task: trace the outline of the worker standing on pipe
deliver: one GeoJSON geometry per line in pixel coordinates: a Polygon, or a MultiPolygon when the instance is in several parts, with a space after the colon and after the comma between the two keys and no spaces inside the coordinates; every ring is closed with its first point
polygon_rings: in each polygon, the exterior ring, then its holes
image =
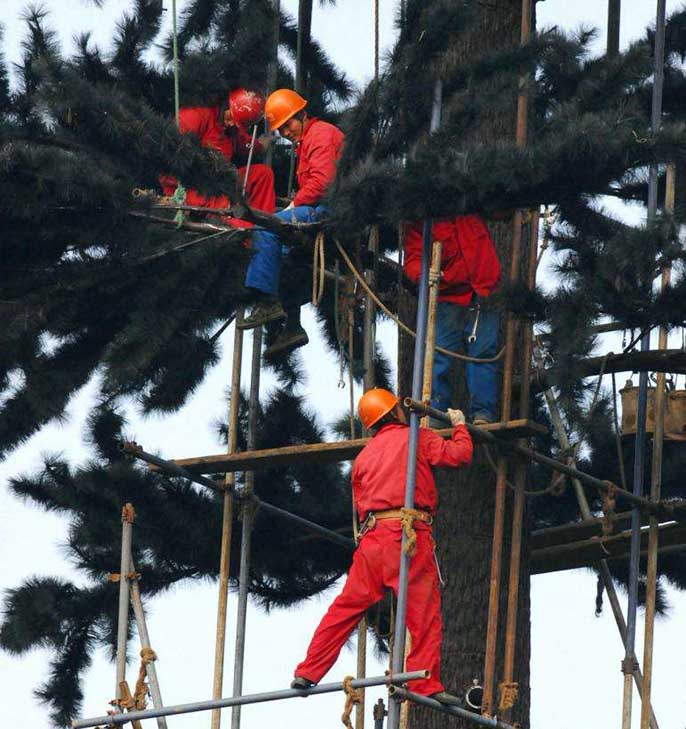
{"type": "MultiPolygon", "coordinates": [[[[447,220],[435,220],[432,229],[433,240],[441,242],[441,274],[436,321],[436,345],[452,351],[464,351],[471,357],[483,359],[494,357],[498,350],[500,314],[484,300],[499,286],[501,269],[493,241],[483,220],[477,215],[466,215],[447,220]]],[[[466,362],[466,378],[470,401],[469,414],[475,425],[496,421],[497,405],[497,362],[481,363],[466,362]]],[[[451,375],[452,357],[437,350],[434,354],[431,406],[444,412],[451,404],[453,385],[451,375]]],[[[416,283],[420,277],[423,236],[423,224],[419,221],[405,224],[405,256],[404,271],[408,278],[416,283]]]]}
{"type": "MultiPolygon", "coordinates": [[[[179,132],[196,135],[203,146],[217,150],[231,163],[236,165],[239,176],[244,179],[247,173],[246,195],[248,202],[252,207],[268,213],[274,213],[276,204],[273,172],[267,165],[251,163],[249,171],[245,165],[250,152],[252,127],[258,123],[264,112],[264,98],[260,93],[242,88],[236,88],[229,93],[224,104],[205,107],[183,107],[179,113],[179,132]]],[[[230,207],[230,202],[227,196],[206,197],[191,189],[186,192],[185,204],[220,209],[230,207]]],[[[177,178],[161,174],[160,179],[165,196],[173,196],[178,184],[177,178]]],[[[226,224],[247,227],[249,223],[232,218],[225,218],[226,224]]],[[[265,137],[256,140],[256,153],[263,150],[268,141],[265,137]]]]}
{"type": "Polygon", "coordinates": [[[397,595],[402,534],[404,529],[408,536],[410,561],[407,625],[412,637],[412,645],[406,661],[407,671],[420,666],[431,671],[430,678],[411,682],[411,691],[451,703],[459,703],[459,699],[446,693],[440,679],[440,652],[442,624],[439,584],[440,577],[435,556],[431,525],[437,512],[438,496],[431,467],[464,467],[472,463],[473,443],[460,410],[448,410],[453,428],[451,439],[445,440],[429,429],[420,428],[417,458],[416,508],[409,513],[403,508],[410,431],[404,412],[395,396],[385,389],[370,389],[360,399],[358,410],[364,426],[372,431],[373,436],[354,462],[352,473],[353,498],[361,525],[361,536],[346,583],[317,628],[309,646],[305,660],[297,666],[291,687],[304,689],[319,682],[336,660],[343,645],[367,609],[382,598],[385,588],[391,588],[397,595]]]}
{"type": "MultiPolygon", "coordinates": [[[[272,131],[277,131],[294,145],[297,158],[296,174],[298,183],[298,190],[289,206],[276,215],[283,220],[293,222],[315,222],[325,215],[324,195],[335,179],[337,163],[343,148],[344,136],[342,131],[332,124],[310,116],[306,110],[307,101],[293,90],[280,88],[268,97],[265,107],[265,115],[272,131]]],[[[253,235],[254,254],[246,275],[246,284],[258,302],[241,326],[247,329],[273,321],[286,319],[285,327],[274,344],[264,354],[269,356],[279,351],[290,350],[307,344],[309,338],[300,323],[300,303],[283,306],[279,298],[280,268],[283,244],[277,235],[271,231],[257,230],[253,235]]]]}

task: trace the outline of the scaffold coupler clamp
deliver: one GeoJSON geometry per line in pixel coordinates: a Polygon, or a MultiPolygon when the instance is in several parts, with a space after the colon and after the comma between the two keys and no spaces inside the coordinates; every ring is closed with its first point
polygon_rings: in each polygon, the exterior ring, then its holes
{"type": "Polygon", "coordinates": [[[623,659],[621,663],[621,672],[626,675],[632,675],[639,670],[639,664],[635,656],[632,655],[623,659]]]}

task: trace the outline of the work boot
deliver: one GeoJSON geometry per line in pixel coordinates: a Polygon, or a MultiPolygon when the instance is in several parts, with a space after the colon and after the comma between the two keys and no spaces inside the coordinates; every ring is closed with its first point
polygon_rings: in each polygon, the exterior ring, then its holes
{"type": "Polygon", "coordinates": [[[430,697],[436,700],[443,704],[464,707],[464,700],[457,696],[451,694],[445,691],[434,693],[430,697]]]}
{"type": "Polygon", "coordinates": [[[477,413],[473,419],[473,425],[477,426],[477,427],[493,423],[493,421],[489,414],[483,413],[477,413]]]}
{"type": "Polygon", "coordinates": [[[274,343],[264,351],[264,357],[271,358],[276,354],[284,351],[289,352],[308,344],[309,340],[308,336],[305,330],[301,325],[294,328],[286,327],[278,336],[274,343]]]}
{"type": "Polygon", "coordinates": [[[282,306],[281,301],[267,301],[258,303],[253,307],[250,315],[237,324],[239,329],[245,330],[261,326],[269,322],[285,318],[286,314],[282,306]]]}
{"type": "Polygon", "coordinates": [[[292,689],[305,690],[312,687],[316,685],[316,683],[304,677],[296,676],[291,683],[290,686],[292,689]]]}

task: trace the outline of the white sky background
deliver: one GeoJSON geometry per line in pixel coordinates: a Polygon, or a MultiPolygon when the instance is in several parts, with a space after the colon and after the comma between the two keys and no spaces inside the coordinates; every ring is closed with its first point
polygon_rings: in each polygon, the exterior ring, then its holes
{"type": "MultiPolygon", "coordinates": [[[[619,668],[623,652],[608,605],[602,618],[594,618],[595,575],[580,569],[532,579],[532,726],[561,728],[619,726],[622,679],[619,668]]],[[[160,658],[157,664],[165,704],[202,700],[211,696],[217,585],[193,583],[179,587],[146,605],[152,643],[160,658]]],[[[31,575],[58,575],[78,582],[82,579],[64,555],[67,520],[16,500],[5,487],[0,489],[0,588],[16,587],[31,575]]],[[[255,609],[249,610],[244,694],[287,687],[294,665],[302,658],[312,631],[336,592],[336,588],[292,610],[277,610],[267,615],[255,609]]],[[[146,448],[171,458],[221,452],[211,423],[225,416],[225,391],[230,377],[231,329],[223,335],[224,357],[182,412],[172,417],[143,419],[130,412],[130,431],[146,448]]],[[[361,0],[339,0],[339,7],[316,8],[313,33],[334,60],[358,83],[368,81],[373,71],[372,3],[361,0]]],[[[683,690],[686,662],[682,649],[686,626],[686,596],[669,589],[670,617],[656,621],[654,702],[661,729],[683,729],[686,696],[683,690]]],[[[0,725],[26,729],[48,729],[47,710],[33,698],[32,691],[40,682],[50,656],[47,651],[38,650],[18,659],[0,653],[0,725]]],[[[95,389],[90,385],[71,401],[66,422],[48,426],[0,464],[0,481],[40,467],[42,452],[63,452],[73,464],[88,456],[81,443],[84,421],[95,389]]],[[[339,695],[243,707],[243,728],[338,726],[342,702],[339,695]]],[[[94,40],[105,48],[116,20],[132,3],[128,0],[109,0],[100,11],[84,0],[50,0],[42,4],[52,10],[50,21],[69,51],[74,33],[90,28],[94,40]]],[[[315,332],[314,317],[307,311],[304,323],[314,341],[304,351],[308,373],[307,392],[326,423],[347,409],[348,391],[336,389],[337,367],[315,332]]],[[[538,4],[539,27],[554,25],[570,30],[582,24],[600,28],[599,49],[604,44],[606,3],[599,0],[549,0],[538,4]]],[[[103,715],[114,692],[114,667],[99,650],[86,677],[83,716],[103,715]]],[[[0,20],[5,27],[5,50],[8,60],[19,60],[22,28],[19,18],[26,4],[23,0],[1,0],[0,20]]],[[[623,0],[622,44],[641,34],[656,12],[654,0],[623,0]]],[[[236,597],[230,598],[224,695],[231,694],[236,597]]],[[[386,48],[393,42],[396,0],[381,0],[381,47],[386,48]]],[[[355,670],[355,650],[345,649],[326,680],[338,680],[355,670]]],[[[208,714],[170,717],[169,726],[181,729],[210,724],[208,714]]],[[[391,359],[395,361],[395,330],[382,324],[378,333],[391,359]]],[[[367,674],[383,672],[384,666],[372,659],[367,674]]],[[[298,0],[282,0],[282,6],[295,14],[298,0]]],[[[262,396],[274,385],[269,377],[263,379],[262,396]]],[[[244,373],[249,369],[250,346],[245,347],[244,373]]],[[[369,691],[368,708],[383,693],[369,691]]],[[[640,625],[636,649],[642,653],[643,637],[640,625]]],[[[680,6],[675,0],[667,0],[668,12],[680,6]]],[[[223,711],[223,726],[229,725],[230,711],[223,711]]],[[[130,680],[136,676],[137,661],[131,663],[130,680]]],[[[639,704],[635,704],[634,725],[638,726],[639,704]]],[[[607,348],[618,348],[617,340],[607,340],[607,348]]],[[[442,677],[448,688],[453,688],[450,675],[442,677]]]]}

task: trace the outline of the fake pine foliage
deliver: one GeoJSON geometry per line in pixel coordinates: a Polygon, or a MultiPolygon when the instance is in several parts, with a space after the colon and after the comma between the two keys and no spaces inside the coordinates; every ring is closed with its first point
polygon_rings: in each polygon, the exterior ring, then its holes
{"type": "MultiPolygon", "coordinates": [[[[117,408],[133,397],[144,411],[176,412],[220,356],[214,334],[247,298],[242,284],[249,254],[239,231],[209,239],[130,214],[146,212],[148,203],[131,200],[134,187],[157,188],[159,172],[172,173],[187,186],[242,202],[237,176],[222,157],[175,131],[170,38],[161,36],[162,1],[138,0],[116,27],[112,51],[103,52],[82,32],[71,57],[64,56],[44,12],[30,9],[14,88],[10,88],[5,60],[0,57],[0,268],[0,452],[6,453],[64,412],[68,399],[98,372],[103,402],[90,419],[93,460],[75,468],[59,458],[48,458],[41,473],[15,477],[12,492],[69,518],[68,552],[86,585],[35,575],[7,594],[0,646],[18,655],[39,645],[51,649],[51,663],[36,694],[49,705],[53,722],[63,727],[80,710],[82,677],[96,646],[115,647],[115,588],[105,577],[119,566],[120,508],[129,499],[136,504],[134,554],[144,596],[156,595],[181,580],[216,577],[221,511],[217,497],[183,481],[153,474],[123,459],[117,445],[125,426],[117,408]],[[153,63],[150,52],[161,44],[166,55],[153,63]]],[[[593,325],[609,317],[628,327],[683,326],[686,297],[682,248],[674,222],[662,212],[653,228],[628,226],[608,213],[600,196],[645,201],[647,164],[684,161],[686,145],[684,11],[668,19],[664,123],[656,136],[649,131],[653,38],[650,32],[613,60],[590,55],[591,30],[569,35],[541,28],[529,47],[471,56],[465,65],[456,51],[476,5],[462,0],[407,0],[396,43],[380,76],[351,102],[353,87],[313,38],[304,47],[310,110],[345,126],[347,140],[336,186],[330,193],[327,232],[345,245],[361,267],[370,225],[381,225],[381,250],[392,251],[402,220],[476,212],[487,216],[549,204],[556,218],[549,236],[560,274],[553,288],[524,295],[520,287],[504,288],[501,305],[536,320],[555,364],[558,391],[573,441],[582,443],[580,468],[620,483],[611,403],[603,392],[589,415],[594,382],[578,378],[584,359],[596,352],[593,325]],[[481,122],[511,110],[522,72],[533,73],[529,145],[520,150],[510,138],[474,141],[481,122]],[[434,81],[443,83],[443,121],[437,134],[428,136],[434,81]],[[666,261],[676,265],[671,287],[658,295],[649,282],[666,261]]],[[[228,89],[242,84],[265,88],[275,17],[267,0],[195,0],[186,4],[179,23],[182,105],[221,103],[228,89]]],[[[292,526],[257,513],[250,590],[265,607],[291,604],[327,587],[348,568],[349,554],[321,540],[314,551],[292,526]]],[[[262,498],[333,528],[347,527],[350,513],[348,476],[338,465],[302,466],[256,472],[255,489],[262,498]]],[[[302,361],[293,355],[267,362],[279,375],[281,388],[259,406],[258,448],[324,440],[311,405],[296,393],[303,380],[302,361]]],[[[563,481],[559,498],[531,498],[529,508],[534,529],[580,519],[571,485],[563,481]]],[[[333,286],[328,284],[318,315],[329,348],[346,366],[347,322],[337,328],[333,286]]],[[[281,14],[278,86],[292,86],[297,36],[293,18],[281,14]]],[[[666,444],[662,493],[683,498],[684,447],[666,444]]],[[[669,554],[660,560],[661,579],[681,589],[686,585],[683,557],[669,554]]],[[[378,279],[381,298],[394,303],[398,279],[381,266],[378,279]]],[[[529,488],[543,490],[550,486],[550,472],[533,465],[529,488]]],[[[564,458],[551,434],[534,438],[535,449],[564,458]]],[[[353,332],[355,358],[361,356],[361,310],[355,312],[353,332]]],[[[377,383],[388,384],[391,369],[377,352],[377,383]]],[[[534,419],[551,427],[539,395],[533,401],[534,419]]],[[[626,478],[631,480],[632,444],[623,443],[626,478]]],[[[246,402],[242,403],[240,443],[245,448],[246,402]]],[[[293,266],[305,282],[311,274],[302,259],[293,266]]],[[[343,418],[332,430],[346,438],[350,423],[343,418]]],[[[588,493],[593,509],[601,508],[595,494],[588,493]]],[[[287,271],[285,282],[300,280],[287,271]]]]}

